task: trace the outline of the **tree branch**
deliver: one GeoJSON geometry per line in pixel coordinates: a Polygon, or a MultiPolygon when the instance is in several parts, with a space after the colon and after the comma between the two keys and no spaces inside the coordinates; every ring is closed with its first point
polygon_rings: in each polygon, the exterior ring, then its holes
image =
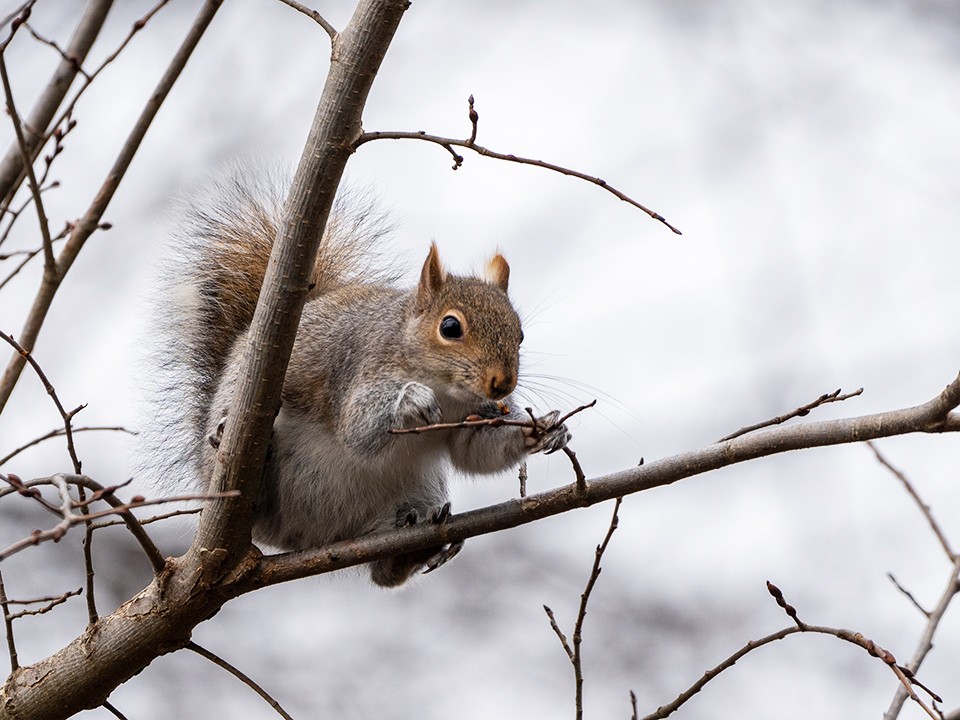
{"type": "MultiPolygon", "coordinates": [[[[33,130],[26,143],[29,156],[32,162],[39,155],[45,134],[104,23],[114,0],[91,0],[74,33],[54,74],[27,118],[26,125],[33,130]]],[[[24,175],[23,157],[18,147],[12,145],[0,164],[0,207],[7,207],[24,175]]]]}
{"type": "Polygon", "coordinates": [[[943,392],[928,402],[914,407],[853,418],[822,421],[770,429],[589,480],[585,492],[579,491],[575,483],[542,493],[452,516],[442,525],[423,524],[332,544],[324,548],[264,557],[260,562],[261,577],[256,582],[268,585],[328,572],[368,562],[395,554],[411,552],[525,524],[575,509],[669,484],[727,466],[794,450],[843,444],[917,432],[934,433],[960,431],[960,423],[950,411],[960,404],[960,379],[960,375],[943,392]]]}
{"type": "Polygon", "coordinates": [[[465,140],[436,136],[425,132],[383,131],[365,132],[356,139],[355,148],[374,140],[388,139],[417,140],[436,144],[447,150],[454,159],[453,170],[459,169],[463,162],[463,157],[454,151],[454,147],[466,148],[482,156],[514,163],[539,167],[568,176],[580,179],[600,187],[621,200],[639,209],[651,218],[660,222],[677,235],[682,234],[680,230],[669,223],[665,218],[609,184],[603,179],[575,170],[545,161],[494,151],[479,145],[475,141],[477,133],[477,123],[479,116],[474,108],[474,102],[472,94],[469,99],[469,115],[472,127],[471,136],[465,140]]]}
{"type": "Polygon", "coordinates": [[[841,388],[831,393],[825,393],[815,400],[790,412],[759,423],[743,427],[733,433],[722,438],[717,442],[724,442],[763,428],[784,423],[793,418],[806,416],[812,410],[822,405],[834,402],[840,402],[862,394],[863,387],[851,393],[841,394],[841,388]]]}
{"type": "MultiPolygon", "coordinates": [[[[70,237],[57,259],[57,272],[55,277],[43,281],[19,336],[19,341],[28,351],[32,349],[60,284],[87,240],[100,225],[101,219],[154,118],[223,0],[206,0],[191,28],[151,96],[125,142],[106,179],[87,211],[73,228],[70,237]]],[[[14,355],[0,379],[0,411],[1,413],[23,369],[25,361],[21,355],[14,355]]]]}
{"type": "Polygon", "coordinates": [[[248,336],[236,386],[210,487],[212,491],[240,490],[240,498],[211,503],[205,508],[191,551],[193,557],[210,549],[223,549],[226,561],[246,556],[251,540],[252,509],[266,457],[273,422],[279,407],[281,389],[322,234],[347,161],[360,134],[362,110],[380,64],[408,4],[407,0],[364,0],[358,4],[350,23],[335,39],[329,72],[287,201],[248,336]]]}

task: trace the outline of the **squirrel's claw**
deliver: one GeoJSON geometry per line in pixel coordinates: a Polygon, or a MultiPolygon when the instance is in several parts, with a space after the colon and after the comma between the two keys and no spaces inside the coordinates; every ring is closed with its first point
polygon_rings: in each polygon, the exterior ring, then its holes
{"type": "Polygon", "coordinates": [[[555,410],[536,419],[535,425],[522,428],[525,448],[528,454],[534,454],[538,452],[544,452],[544,454],[551,454],[565,447],[572,436],[564,424],[558,425],[557,423],[560,417],[560,412],[555,410]]]}
{"type": "Polygon", "coordinates": [[[227,417],[223,416],[217,425],[216,432],[208,435],[208,440],[212,447],[218,449],[220,445],[225,428],[227,417]]]}
{"type": "Polygon", "coordinates": [[[449,544],[440,549],[436,554],[427,561],[422,574],[428,574],[445,564],[459,553],[464,545],[464,541],[460,540],[449,544]]]}

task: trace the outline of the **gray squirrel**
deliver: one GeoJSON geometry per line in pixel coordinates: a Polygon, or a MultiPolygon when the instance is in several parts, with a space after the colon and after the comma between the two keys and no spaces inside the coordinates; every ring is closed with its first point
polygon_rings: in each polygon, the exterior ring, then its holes
{"type": "MultiPolygon", "coordinates": [[[[510,266],[499,253],[488,262],[484,277],[453,275],[444,269],[435,244],[431,244],[416,287],[405,291],[373,269],[378,234],[362,214],[351,216],[340,203],[334,210],[320,249],[284,383],[253,527],[254,540],[284,550],[308,549],[377,531],[423,522],[444,522],[449,514],[447,476],[451,466],[468,474],[493,474],[517,466],[528,454],[561,450],[571,437],[555,410],[538,418],[535,425],[461,428],[414,434],[393,434],[389,431],[474,417],[531,420],[513,401],[523,336],[520,320],[507,295],[510,266]]],[[[180,433],[164,431],[169,473],[206,483],[213,470],[246,339],[276,231],[279,203],[264,199],[240,180],[221,186],[202,209],[194,209],[191,225],[182,235],[166,315],[172,332],[166,352],[172,393],[164,393],[167,415],[178,415],[180,433]]],[[[380,586],[400,586],[418,569],[435,569],[459,551],[462,542],[370,563],[371,579],[380,586]]]]}

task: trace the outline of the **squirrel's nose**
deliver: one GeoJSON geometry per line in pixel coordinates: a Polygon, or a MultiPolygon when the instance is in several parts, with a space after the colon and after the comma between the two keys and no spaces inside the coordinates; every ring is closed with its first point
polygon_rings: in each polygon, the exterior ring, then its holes
{"type": "Polygon", "coordinates": [[[486,394],[490,399],[497,400],[507,396],[516,387],[516,378],[514,374],[508,371],[493,371],[488,375],[486,387],[486,394]]]}

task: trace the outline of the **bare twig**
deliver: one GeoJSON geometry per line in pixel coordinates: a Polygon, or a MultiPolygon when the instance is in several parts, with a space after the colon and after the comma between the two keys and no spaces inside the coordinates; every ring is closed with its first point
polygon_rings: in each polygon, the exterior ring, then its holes
{"type": "Polygon", "coordinates": [[[119,720],[127,720],[126,716],[122,713],[114,706],[108,701],[104,701],[101,706],[115,716],[119,720]]]}
{"type": "Polygon", "coordinates": [[[571,417],[587,409],[594,407],[597,401],[592,401],[569,412],[548,428],[539,428],[531,408],[526,408],[526,412],[530,415],[531,420],[518,420],[505,417],[481,418],[472,416],[468,419],[457,422],[438,423],[410,428],[395,428],[387,431],[392,434],[420,434],[425,432],[482,427],[494,427],[511,426],[536,429],[548,432],[563,424],[571,417]]]}
{"type": "Polygon", "coordinates": [[[564,446],[562,450],[570,460],[575,474],[577,492],[582,495],[586,493],[587,489],[587,480],[584,472],[578,460],[575,452],[568,446],[564,446]]]}
{"type": "Polygon", "coordinates": [[[44,387],[47,393],[53,401],[64,422],[64,435],[67,440],[67,448],[77,475],[81,474],[81,463],[76,453],[73,441],[72,417],[86,406],[82,405],[71,411],[66,411],[59,398],[55,389],[40,366],[30,353],[13,338],[0,331],[0,338],[13,347],[22,358],[31,365],[44,387]]]}
{"type": "Polygon", "coordinates": [[[364,132],[354,143],[355,148],[373,140],[390,139],[420,140],[439,145],[448,151],[454,159],[454,171],[462,165],[464,158],[452,149],[456,147],[462,147],[473,151],[482,156],[514,163],[535,166],[580,179],[595,185],[609,192],[621,200],[639,209],[651,218],[660,222],[676,234],[681,235],[681,231],[669,223],[663,216],[648,208],[609,184],[603,179],[549,162],[495,151],[476,144],[478,114],[474,108],[472,95],[469,99],[469,116],[471,123],[471,135],[467,140],[463,140],[432,135],[422,131],[416,132],[402,132],[386,131],[364,132]]]}
{"type": "MultiPolygon", "coordinates": [[[[928,620],[923,633],[914,653],[906,668],[912,673],[917,672],[924,659],[933,646],[934,636],[949,605],[953,599],[960,591],[960,556],[954,560],[946,586],[937,604],[928,614],[928,620]]],[[[912,691],[906,686],[898,689],[887,711],[883,716],[883,720],[895,720],[908,696],[912,698],[912,691]]]]}
{"type": "Polygon", "coordinates": [[[295,0],[279,0],[284,4],[311,18],[323,28],[333,42],[337,40],[337,31],[319,12],[310,8],[295,0]]]}
{"type": "MultiPolygon", "coordinates": [[[[22,452],[36,445],[53,438],[62,436],[66,433],[64,428],[58,428],[34,439],[15,449],[0,459],[0,467],[22,452]]],[[[74,434],[85,432],[103,431],[114,432],[120,432],[132,435],[137,435],[137,432],[129,430],[121,426],[86,426],[82,427],[71,428],[74,434]]]]}
{"type": "Polygon", "coordinates": [[[8,484],[11,488],[0,489],[0,497],[15,491],[36,499],[49,509],[55,509],[62,519],[58,524],[47,530],[36,530],[30,535],[0,551],[0,561],[25,548],[47,541],[58,541],[72,526],[107,516],[118,515],[124,518],[128,526],[144,548],[156,571],[162,570],[165,564],[163,557],[145,534],[139,523],[130,511],[142,507],[184,501],[203,501],[233,497],[238,494],[234,491],[189,494],[150,499],[136,494],[128,503],[114,497],[113,492],[116,488],[105,488],[84,476],[60,474],[23,483],[14,475],[0,475],[0,479],[8,484]],[[61,500],[60,505],[54,507],[37,495],[35,488],[40,485],[53,485],[58,488],[61,500]],[[89,500],[73,500],[66,487],[71,484],[93,490],[96,495],[89,500]],[[73,509],[83,509],[96,500],[103,500],[111,504],[110,508],[86,514],[74,514],[73,509]]]}
{"type": "MultiPolygon", "coordinates": [[[[124,176],[146,132],[223,0],[206,0],[195,21],[140,115],[100,189],[84,216],[77,221],[69,238],[57,259],[57,278],[42,283],[19,336],[20,341],[27,350],[32,349],[58,288],[87,240],[95,230],[101,227],[101,218],[124,176]]],[[[25,358],[17,353],[10,361],[0,379],[0,412],[5,405],[25,365],[25,358]]],[[[168,1],[163,0],[155,7],[154,12],[168,1]]]]}
{"type": "Polygon", "coordinates": [[[840,402],[862,394],[864,388],[860,388],[850,393],[841,394],[841,389],[822,395],[817,399],[786,414],[752,425],[743,427],[736,431],[718,440],[717,442],[725,442],[760,429],[781,424],[793,418],[806,416],[812,410],[822,405],[834,402],[840,402]]]}
{"type": "MultiPolygon", "coordinates": [[[[737,661],[754,650],[792,635],[805,632],[830,635],[863,648],[871,655],[879,658],[888,665],[901,682],[910,687],[911,680],[897,663],[893,655],[861,634],[843,629],[821,626],[807,625],[797,618],[795,609],[786,602],[778,588],[768,582],[768,589],[794,622],[794,626],[785,628],[756,640],[751,640],[716,666],[706,671],[703,676],[671,702],[661,706],[641,720],[661,720],[672,714],[695,695],[701,691],[705,685],[726,670],[734,666],[737,661]]],[[[925,703],[914,695],[915,699],[931,717],[937,718],[925,703]]],[[[927,691],[935,700],[940,701],[936,695],[927,691]]]]}
{"type": "Polygon", "coordinates": [[[572,647],[558,625],[552,611],[547,605],[543,606],[548,617],[552,628],[558,637],[573,667],[575,676],[575,703],[577,720],[581,720],[583,716],[583,680],[581,646],[582,642],[582,631],[588,604],[591,594],[602,569],[600,563],[611,538],[618,526],[618,512],[623,499],[618,497],[615,503],[610,523],[606,534],[601,544],[596,547],[593,566],[585,588],[581,596],[581,600],[572,638],[572,647]]]}
{"type": "Polygon", "coordinates": [[[891,572],[887,572],[886,574],[888,578],[894,585],[923,615],[929,619],[930,615],[930,611],[926,610],[913,595],[913,594],[900,584],[896,577],[891,572]]]}
{"type": "Polygon", "coordinates": [[[906,490],[925,517],[933,532],[950,561],[954,562],[957,558],[957,554],[953,551],[945,535],[933,515],[929,505],[924,502],[904,473],[892,465],[880,452],[874,443],[867,440],[867,444],[873,452],[877,460],[895,476],[900,480],[906,490]]]}
{"type": "Polygon", "coordinates": [[[778,587],[767,581],[767,589],[777,602],[794,621],[800,631],[818,632],[832,635],[840,639],[862,647],[872,656],[877,657],[890,667],[899,680],[909,696],[917,703],[935,720],[939,720],[938,716],[912,691],[912,684],[921,687],[935,702],[942,702],[941,698],[917,680],[910,669],[899,665],[893,654],[862,634],[848,630],[808,626],[798,619],[795,609],[785,601],[782,593],[778,587]]]}
{"type": "MultiPolygon", "coordinates": [[[[35,131],[28,139],[30,163],[34,161],[41,151],[43,145],[48,138],[45,134],[77,74],[79,69],[102,28],[113,0],[90,0],[88,5],[75,30],[64,53],[64,58],[60,63],[33,107],[26,121],[27,126],[35,131]]],[[[0,164],[0,207],[8,207],[24,176],[24,169],[19,148],[11,146],[0,164]]],[[[54,126],[60,125],[59,120],[54,126]]]]}
{"type": "MultiPolygon", "coordinates": [[[[183,509],[160,514],[147,518],[139,519],[139,524],[142,526],[169,519],[174,517],[197,514],[201,512],[203,508],[197,507],[198,508],[183,509]]],[[[109,520],[107,521],[91,523],[91,528],[95,530],[103,528],[119,526],[125,524],[124,520],[109,520]]]]}
{"type": "Polygon", "coordinates": [[[293,720],[277,701],[258,684],[243,672],[214,653],[191,641],[185,647],[227,671],[253,690],[263,699],[285,720],[293,720]]]}
{"type": "Polygon", "coordinates": [[[15,641],[11,616],[9,610],[9,602],[7,598],[2,575],[0,572],[0,610],[3,614],[8,651],[11,667],[11,672],[16,671],[19,667],[18,656],[15,641]]]}
{"type": "Polygon", "coordinates": [[[44,603],[43,607],[30,610],[25,610],[15,613],[9,614],[9,620],[14,620],[25,616],[45,614],[73,597],[79,596],[83,593],[83,589],[81,588],[74,591],[69,591],[55,597],[48,597],[36,599],[19,601],[17,600],[8,600],[8,604],[31,604],[44,603]]]}
{"type": "Polygon", "coordinates": [[[29,148],[25,139],[19,114],[16,109],[7,71],[4,53],[0,52],[0,77],[2,81],[7,108],[15,132],[16,142],[21,154],[23,166],[26,170],[31,194],[33,198],[39,224],[45,261],[44,274],[56,275],[57,270],[53,250],[48,221],[41,196],[40,186],[35,175],[29,148]]]}

